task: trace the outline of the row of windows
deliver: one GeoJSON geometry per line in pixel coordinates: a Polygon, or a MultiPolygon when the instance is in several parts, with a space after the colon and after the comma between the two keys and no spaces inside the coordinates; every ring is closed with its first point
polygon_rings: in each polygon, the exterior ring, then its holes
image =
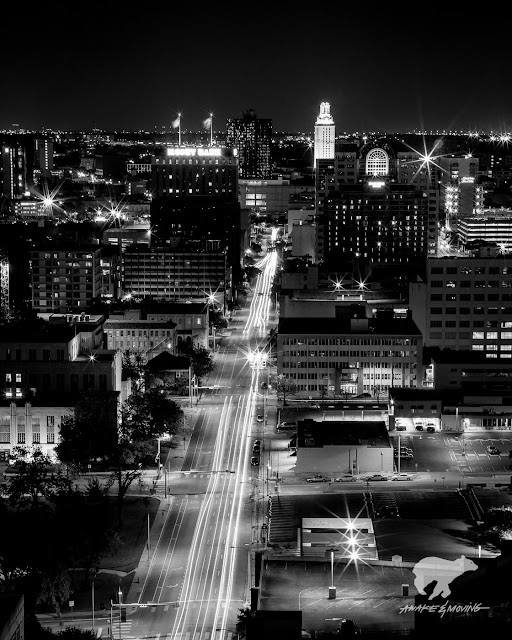
{"type": "Polygon", "coordinates": [[[65,351],[62,349],[57,349],[54,351],[47,349],[40,350],[34,349],[29,349],[27,350],[6,348],[4,354],[4,361],[11,361],[14,355],[16,361],[21,361],[27,359],[30,361],[36,361],[41,357],[42,361],[51,361],[54,357],[56,361],[65,361],[65,351]]]}
{"type": "MultiPolygon", "coordinates": [[[[441,274],[454,275],[458,273],[465,275],[473,274],[480,275],[486,275],[486,267],[484,266],[475,267],[471,268],[466,266],[460,267],[459,272],[457,266],[447,266],[446,269],[442,266],[433,266],[430,271],[431,274],[441,274]]],[[[507,275],[512,275],[512,266],[491,266],[487,268],[487,274],[492,275],[496,275],[500,274],[507,275]]]]}
{"type": "Polygon", "coordinates": [[[458,286],[461,288],[499,288],[501,283],[502,288],[512,288],[512,280],[507,279],[505,280],[462,280],[459,282],[452,280],[443,281],[439,280],[432,280],[430,283],[431,288],[455,288],[458,286]]]}
{"type": "Polygon", "coordinates": [[[358,346],[362,345],[375,346],[400,346],[417,345],[418,341],[414,338],[284,338],[282,345],[307,345],[311,346],[326,345],[334,346],[345,345],[354,345],[358,346]]]}
{"type": "MultiPolygon", "coordinates": [[[[167,336],[171,336],[171,330],[153,330],[143,329],[131,330],[127,329],[126,332],[127,337],[131,336],[136,337],[148,336],[152,337],[167,336]]],[[[108,337],[111,338],[113,337],[114,333],[117,338],[124,337],[124,330],[108,330],[108,337]]],[[[199,323],[200,325],[200,318],[199,323]]]]}
{"type": "Polygon", "coordinates": [[[497,302],[501,301],[506,302],[512,301],[512,294],[501,294],[497,293],[493,294],[489,293],[489,294],[478,293],[472,294],[460,294],[451,293],[445,294],[443,299],[443,294],[430,294],[430,301],[432,302],[436,301],[440,302],[444,300],[448,302],[456,301],[467,302],[473,301],[478,302],[482,302],[486,301],[491,302],[497,302]]]}
{"type": "Polygon", "coordinates": [[[341,363],[341,367],[338,361],[329,363],[326,361],[315,362],[317,361],[304,362],[288,361],[283,361],[282,368],[314,369],[318,368],[339,369],[356,369],[363,368],[372,369],[383,368],[387,369],[392,367],[397,370],[408,369],[416,369],[417,364],[413,363],[403,362],[394,363],[383,361],[385,362],[355,362],[341,363]]]}
{"type": "Polygon", "coordinates": [[[443,309],[442,307],[430,307],[430,314],[434,315],[449,314],[469,314],[473,313],[478,315],[487,314],[496,314],[501,313],[505,315],[512,315],[512,307],[476,307],[472,308],[468,307],[447,307],[443,309]]]}
{"type": "Polygon", "coordinates": [[[364,357],[416,357],[417,353],[415,350],[385,351],[380,350],[374,351],[353,351],[343,350],[339,351],[329,350],[330,351],[283,350],[283,357],[309,357],[313,358],[324,357],[336,358],[341,357],[359,356],[364,357]]]}
{"type": "MultiPolygon", "coordinates": [[[[454,328],[458,326],[462,328],[468,328],[472,325],[470,320],[448,320],[444,321],[445,328],[454,328]]],[[[497,321],[493,322],[489,321],[487,324],[487,328],[498,328],[500,325],[502,329],[512,329],[512,322],[504,322],[498,323],[497,321]]],[[[430,328],[439,328],[443,326],[443,321],[439,320],[430,320],[430,328]]],[[[471,322],[473,323],[473,327],[478,328],[484,328],[484,321],[475,320],[471,322]]]]}

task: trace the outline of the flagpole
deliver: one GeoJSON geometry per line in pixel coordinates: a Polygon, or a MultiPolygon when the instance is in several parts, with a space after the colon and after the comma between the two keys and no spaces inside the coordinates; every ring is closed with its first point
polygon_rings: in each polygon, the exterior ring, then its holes
{"type": "Polygon", "coordinates": [[[178,119],[179,117],[178,124],[179,142],[179,146],[181,146],[181,113],[178,113],[178,119]]]}
{"type": "Polygon", "coordinates": [[[213,113],[210,113],[210,146],[213,146],[213,113]]]}

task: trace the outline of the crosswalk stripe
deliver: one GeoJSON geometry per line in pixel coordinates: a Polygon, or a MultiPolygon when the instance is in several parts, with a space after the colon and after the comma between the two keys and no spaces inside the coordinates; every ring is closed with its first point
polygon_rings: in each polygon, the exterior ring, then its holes
{"type": "Polygon", "coordinates": [[[185,640],[189,640],[191,635],[191,633],[190,632],[186,632],[185,635],[185,640]]]}
{"type": "Polygon", "coordinates": [[[210,636],[210,632],[208,631],[207,630],[204,634],[204,640],[208,640],[210,636]]]}
{"type": "Polygon", "coordinates": [[[200,632],[195,632],[194,635],[194,640],[199,640],[200,636],[200,632]]]}

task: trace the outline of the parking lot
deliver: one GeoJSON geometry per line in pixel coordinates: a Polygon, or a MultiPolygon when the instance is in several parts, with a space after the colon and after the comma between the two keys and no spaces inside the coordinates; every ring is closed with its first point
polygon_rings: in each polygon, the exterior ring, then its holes
{"type": "Polygon", "coordinates": [[[410,569],[366,565],[362,563],[348,565],[334,562],[334,584],[337,590],[336,599],[328,600],[328,588],[330,584],[330,563],[290,562],[280,562],[269,560],[264,567],[260,604],[262,609],[277,610],[288,610],[301,609],[303,618],[302,628],[307,631],[311,629],[334,632],[338,629],[340,618],[352,619],[359,628],[369,631],[395,631],[413,628],[413,613],[400,613],[402,605],[413,603],[416,591],[413,585],[414,577],[410,569]],[[409,584],[409,596],[402,596],[402,584],[409,584]]]}
{"type": "Polygon", "coordinates": [[[413,457],[408,459],[401,459],[400,463],[401,471],[410,472],[447,471],[457,471],[463,473],[487,472],[494,473],[509,471],[511,462],[509,452],[512,448],[512,434],[508,432],[494,432],[474,434],[453,434],[418,432],[391,432],[390,436],[395,447],[404,446],[412,449],[413,457]],[[495,446],[499,453],[495,455],[489,453],[488,447],[495,446]]]}

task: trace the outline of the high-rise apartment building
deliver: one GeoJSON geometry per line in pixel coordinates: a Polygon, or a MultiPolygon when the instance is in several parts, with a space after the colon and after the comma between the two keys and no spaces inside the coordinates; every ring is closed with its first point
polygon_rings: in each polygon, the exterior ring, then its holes
{"type": "Polygon", "coordinates": [[[343,143],[336,146],[335,156],[333,160],[319,159],[316,170],[317,253],[319,261],[342,255],[346,258],[355,257],[367,262],[384,263],[406,263],[412,259],[419,263],[428,255],[436,255],[439,214],[439,183],[436,179],[436,170],[428,167],[421,160],[420,154],[406,149],[397,140],[392,144],[384,140],[374,140],[359,147],[355,144],[343,143]]]}
{"type": "Polygon", "coordinates": [[[330,105],[327,101],[320,104],[320,110],[315,123],[314,156],[314,165],[316,168],[318,160],[323,159],[332,160],[335,156],[335,126],[333,118],[330,112],[330,105]]]}
{"type": "Polygon", "coordinates": [[[90,306],[93,300],[102,293],[101,248],[97,245],[64,245],[57,243],[52,243],[38,249],[32,248],[29,253],[29,266],[31,275],[32,307],[35,311],[69,313],[83,310],[90,306]]]}
{"type": "Polygon", "coordinates": [[[242,119],[228,119],[226,145],[238,151],[239,161],[239,177],[245,179],[271,179],[270,147],[272,135],[272,119],[259,119],[253,109],[242,112],[242,119]]]}

